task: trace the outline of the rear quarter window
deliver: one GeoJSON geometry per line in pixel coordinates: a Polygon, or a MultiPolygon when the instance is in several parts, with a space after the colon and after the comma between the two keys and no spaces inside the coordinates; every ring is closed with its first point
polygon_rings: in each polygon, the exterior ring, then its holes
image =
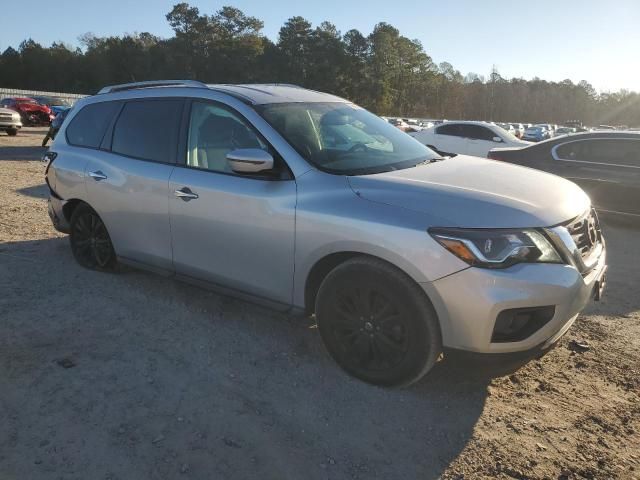
{"type": "Polygon", "coordinates": [[[71,121],[66,130],[66,134],[67,142],[72,145],[91,148],[98,148],[107,129],[113,117],[117,111],[120,105],[116,102],[103,102],[88,105],[82,108],[71,121]]]}

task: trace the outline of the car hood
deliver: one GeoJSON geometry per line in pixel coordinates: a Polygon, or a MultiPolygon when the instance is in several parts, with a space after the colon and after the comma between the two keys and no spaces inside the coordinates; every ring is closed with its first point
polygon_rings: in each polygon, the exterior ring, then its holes
{"type": "Polygon", "coordinates": [[[420,212],[432,217],[432,226],[451,226],[473,228],[519,228],[552,226],[568,221],[585,212],[590,206],[590,200],[583,190],[573,183],[560,177],[529,168],[473,157],[459,155],[453,158],[402,170],[370,175],[349,177],[350,186],[361,198],[420,212]]]}
{"type": "Polygon", "coordinates": [[[12,115],[16,113],[16,111],[14,110],[2,107],[0,107],[0,113],[6,114],[10,114],[12,115]]]}
{"type": "Polygon", "coordinates": [[[49,107],[48,107],[41,105],[25,103],[19,103],[15,106],[19,109],[26,112],[34,112],[41,111],[47,113],[51,112],[50,111],[49,107]]]}

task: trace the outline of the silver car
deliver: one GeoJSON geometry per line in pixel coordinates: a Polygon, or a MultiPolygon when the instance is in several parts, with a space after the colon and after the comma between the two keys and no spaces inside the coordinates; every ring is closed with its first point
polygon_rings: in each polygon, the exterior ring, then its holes
{"type": "Polygon", "coordinates": [[[79,101],[67,118],[46,157],[50,216],[57,230],[69,233],[72,253],[81,266],[109,272],[122,263],[165,274],[284,311],[315,315],[320,335],[330,355],[349,373],[367,382],[388,386],[407,385],[419,379],[431,368],[445,348],[499,354],[545,350],[567,330],[591,298],[601,295],[606,267],[605,242],[588,197],[577,185],[554,175],[502,163],[462,155],[446,160],[387,122],[342,98],[289,85],[207,85],[190,80],[131,84],[104,88],[98,95],[79,101]]]}
{"type": "Polygon", "coordinates": [[[6,131],[9,136],[15,136],[18,132],[22,125],[20,114],[14,110],[9,109],[0,107],[0,131],[6,131]]]}

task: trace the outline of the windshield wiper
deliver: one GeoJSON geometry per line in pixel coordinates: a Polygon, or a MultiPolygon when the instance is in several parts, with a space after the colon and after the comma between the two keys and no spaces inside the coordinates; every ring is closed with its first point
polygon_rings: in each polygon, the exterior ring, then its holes
{"type": "Polygon", "coordinates": [[[430,164],[445,160],[447,158],[443,157],[433,157],[435,158],[431,158],[418,163],[414,165],[414,167],[430,164]]]}

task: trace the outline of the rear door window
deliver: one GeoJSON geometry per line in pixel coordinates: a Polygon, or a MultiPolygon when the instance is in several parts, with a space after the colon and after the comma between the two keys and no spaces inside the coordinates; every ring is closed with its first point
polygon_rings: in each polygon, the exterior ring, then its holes
{"type": "Polygon", "coordinates": [[[113,118],[120,106],[119,102],[103,102],[88,105],[81,109],[71,121],[69,125],[66,129],[66,137],[69,144],[76,146],[92,148],[98,148],[107,129],[113,118]]]}
{"type": "Polygon", "coordinates": [[[447,135],[451,136],[464,137],[463,132],[461,128],[461,124],[446,124],[437,128],[435,132],[436,134],[447,135]]]}
{"type": "Polygon", "coordinates": [[[127,102],[117,120],[113,130],[112,152],[140,159],[165,163],[175,163],[177,143],[183,103],[182,99],[150,99],[148,100],[138,100],[127,102]]]}
{"type": "Polygon", "coordinates": [[[468,124],[461,124],[462,130],[466,138],[477,140],[481,140],[492,141],[493,137],[497,136],[494,132],[487,128],[479,125],[468,124]]]}

